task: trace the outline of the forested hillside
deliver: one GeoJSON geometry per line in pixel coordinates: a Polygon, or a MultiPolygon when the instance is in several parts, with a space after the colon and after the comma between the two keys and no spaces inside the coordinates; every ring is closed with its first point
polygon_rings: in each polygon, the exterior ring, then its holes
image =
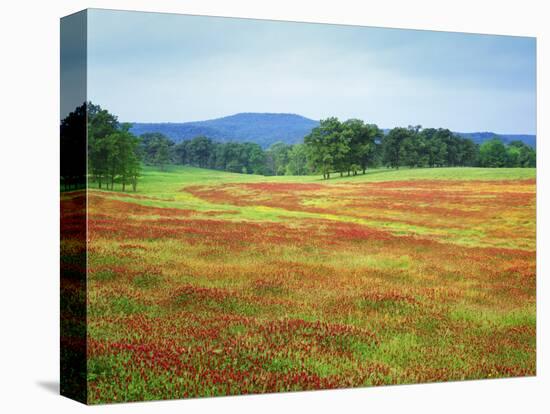
{"type": "MultiPolygon", "coordinates": [[[[204,136],[218,142],[250,142],[258,144],[265,149],[277,142],[288,144],[302,143],[305,136],[318,126],[320,122],[299,115],[279,113],[240,113],[235,115],[205,121],[176,123],[147,123],[133,122],[130,131],[136,135],[141,135],[147,133],[160,133],[177,143],[184,140],[189,140],[199,136],[204,136]]],[[[499,138],[506,144],[516,141],[520,141],[533,148],[536,148],[536,136],[525,134],[518,135],[508,134],[497,134],[493,132],[455,132],[459,136],[470,139],[478,145],[495,138],[499,138]]],[[[383,133],[388,133],[391,129],[382,129],[383,133]]]]}
{"type": "Polygon", "coordinates": [[[242,113],[221,118],[203,121],[180,123],[144,123],[134,122],[131,131],[138,136],[144,133],[162,133],[176,142],[191,139],[197,136],[206,136],[220,142],[253,142],[258,144],[264,149],[278,141],[288,144],[293,144],[301,142],[304,136],[311,132],[314,127],[318,126],[319,122],[295,114],[271,113],[242,113]]]}

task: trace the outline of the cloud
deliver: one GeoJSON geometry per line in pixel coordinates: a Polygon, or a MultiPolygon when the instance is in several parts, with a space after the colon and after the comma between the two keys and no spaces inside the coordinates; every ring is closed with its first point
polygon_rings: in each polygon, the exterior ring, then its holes
{"type": "Polygon", "coordinates": [[[533,133],[535,128],[535,40],[530,38],[479,35],[236,19],[212,18],[151,13],[96,11],[90,12],[89,31],[89,93],[92,100],[110,109],[125,121],[183,121],[205,119],[241,112],[293,112],[317,119],[333,115],[343,118],[359,117],[386,127],[419,123],[426,126],[443,126],[463,131],[484,130],[512,133],[533,133]]]}

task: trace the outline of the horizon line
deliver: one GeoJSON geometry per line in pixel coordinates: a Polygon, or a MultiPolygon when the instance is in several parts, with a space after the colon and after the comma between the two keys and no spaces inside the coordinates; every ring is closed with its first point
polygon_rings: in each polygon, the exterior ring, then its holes
{"type": "MultiPolygon", "coordinates": [[[[221,116],[213,118],[188,121],[148,121],[144,122],[140,121],[120,121],[121,123],[140,124],[187,124],[213,121],[240,115],[246,115],[250,114],[259,115],[290,115],[300,117],[315,122],[320,122],[320,120],[313,119],[300,114],[288,112],[250,112],[239,112],[228,115],[221,116]]],[[[429,126],[427,127],[421,126],[422,129],[428,129],[432,128],[437,129],[439,128],[448,129],[455,133],[461,134],[484,133],[492,133],[498,135],[537,136],[537,132],[531,133],[518,133],[498,132],[491,130],[483,130],[465,131],[451,130],[450,128],[440,127],[433,127],[429,126]]],[[[380,127],[377,123],[373,123],[383,130],[389,130],[400,127],[408,127],[406,126],[380,127]]],[[[357,118],[348,118],[345,120],[354,119],[363,119],[357,118]]],[[[337,117],[340,120],[344,120],[337,117]]]]}

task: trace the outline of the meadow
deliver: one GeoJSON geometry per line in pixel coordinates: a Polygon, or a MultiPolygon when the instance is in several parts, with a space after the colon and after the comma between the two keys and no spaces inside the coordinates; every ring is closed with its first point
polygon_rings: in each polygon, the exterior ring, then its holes
{"type": "MultiPolygon", "coordinates": [[[[96,403],[320,389],[536,375],[536,254],[535,169],[434,168],[430,169],[374,170],[364,175],[323,180],[316,176],[294,177],[268,177],[171,166],[164,171],[146,168],[134,194],[91,188],[88,192],[88,402],[96,403]]],[[[77,196],[66,193],[62,203],[74,203],[77,196]]]]}

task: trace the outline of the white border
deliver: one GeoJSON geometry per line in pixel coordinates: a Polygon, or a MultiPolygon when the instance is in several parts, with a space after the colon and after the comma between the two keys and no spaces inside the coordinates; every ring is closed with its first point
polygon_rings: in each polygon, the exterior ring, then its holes
{"type": "Polygon", "coordinates": [[[548,62],[550,27],[544,1],[418,0],[386,1],[316,0],[155,0],[57,0],[53,2],[19,0],[0,3],[0,113],[2,117],[0,133],[0,247],[0,304],[1,330],[0,351],[2,366],[0,375],[1,405],[3,412],[33,411],[78,412],[87,408],[51,392],[52,385],[58,380],[59,236],[58,202],[59,34],[59,17],[89,7],[318,22],[531,36],[537,36],[538,110],[537,144],[538,158],[538,339],[538,374],[536,378],[476,381],[457,383],[416,385],[225,398],[126,404],[90,408],[95,412],[112,411],[199,412],[341,412],[345,411],[449,413],[490,412],[541,412],[549,405],[546,396],[550,388],[547,333],[548,297],[548,265],[544,253],[549,241],[545,211],[549,211],[546,164],[548,154],[543,152],[548,129],[548,89],[550,69],[548,62]]]}

